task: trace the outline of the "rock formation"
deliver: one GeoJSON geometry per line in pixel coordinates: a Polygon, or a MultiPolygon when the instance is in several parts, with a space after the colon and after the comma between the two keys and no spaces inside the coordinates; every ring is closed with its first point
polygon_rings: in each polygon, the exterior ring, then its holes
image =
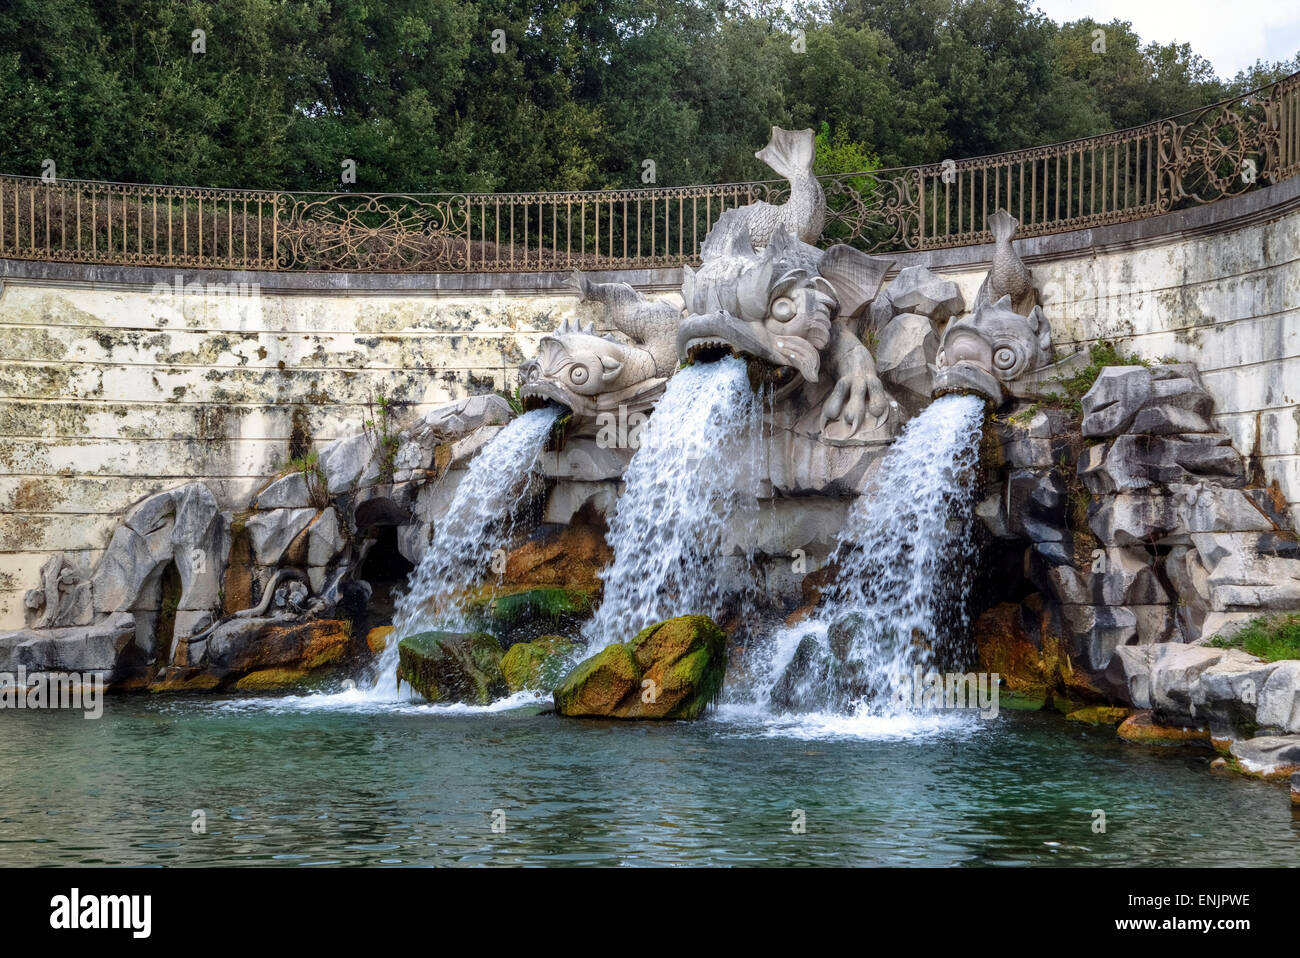
{"type": "Polygon", "coordinates": [[[573,669],[553,692],[557,712],[564,716],[633,719],[697,719],[721,692],[726,666],[726,637],[716,624],[703,615],[687,615],[647,627],[626,643],[613,643],[573,669]]]}

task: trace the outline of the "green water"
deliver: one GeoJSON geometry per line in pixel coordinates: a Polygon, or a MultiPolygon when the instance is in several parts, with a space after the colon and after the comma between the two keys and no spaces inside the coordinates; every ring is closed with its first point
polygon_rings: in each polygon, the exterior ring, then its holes
{"type": "Polygon", "coordinates": [[[996,720],[935,727],[768,720],[732,710],[698,723],[630,724],[566,720],[525,709],[471,714],[424,707],[350,707],[330,699],[232,700],[139,697],[111,699],[100,721],[65,712],[0,713],[0,865],[570,865],[1300,865],[1300,821],[1292,814],[1286,789],[1209,770],[1209,752],[1124,746],[1109,730],[1080,726],[1051,715],[1003,712],[996,720]],[[1093,809],[1106,812],[1106,833],[1093,832],[1093,809]],[[205,812],[206,834],[193,833],[194,810],[205,812]],[[804,811],[806,833],[793,833],[794,809],[804,811]]]}

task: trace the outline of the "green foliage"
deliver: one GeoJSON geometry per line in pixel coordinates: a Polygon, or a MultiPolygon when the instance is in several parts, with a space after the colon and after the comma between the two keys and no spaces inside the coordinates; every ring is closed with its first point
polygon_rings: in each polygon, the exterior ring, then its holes
{"type": "Polygon", "coordinates": [[[384,483],[391,482],[394,476],[396,455],[400,442],[399,436],[393,431],[390,400],[378,393],[369,404],[371,415],[363,423],[364,430],[369,439],[379,466],[379,482],[384,483]]]}
{"type": "Polygon", "coordinates": [[[1058,376],[1056,380],[1064,390],[1064,394],[1058,393],[1049,394],[1047,401],[1071,410],[1075,415],[1082,415],[1081,398],[1092,388],[1103,369],[1110,366],[1152,366],[1151,362],[1135,354],[1122,352],[1111,340],[1101,340],[1089,346],[1089,364],[1069,376],[1058,376]]]}
{"type": "Polygon", "coordinates": [[[644,160],[655,161],[655,186],[771,178],[753,154],[773,127],[824,129],[827,173],[922,163],[1053,142],[1141,123],[1208,103],[1300,69],[1300,60],[1258,64],[1225,83],[1185,44],[1143,44],[1128,22],[1082,19],[1059,26],[1036,10],[1032,0],[829,0],[813,4],[724,4],[709,0],[576,0],[550,5],[501,0],[308,0],[192,0],[183,4],[152,0],[91,4],[70,0],[7,0],[0,13],[0,171],[37,176],[44,158],[53,158],[62,177],[242,188],[381,191],[495,191],[643,186],[644,160]],[[356,186],[340,184],[341,163],[356,161],[356,186]],[[1092,51],[1094,29],[1106,30],[1106,53],[1092,51]],[[205,30],[206,52],[193,52],[193,30],[205,30]],[[505,48],[492,49],[497,29],[505,48]]]}
{"type": "Polygon", "coordinates": [[[1039,403],[1032,403],[1024,409],[1008,417],[1007,421],[1015,425],[1027,425],[1041,409],[1039,403]]]}
{"type": "Polygon", "coordinates": [[[1300,658],[1300,612],[1291,612],[1262,617],[1250,621],[1246,626],[1232,634],[1211,639],[1207,645],[1219,648],[1242,648],[1249,653],[1268,662],[1300,658]]]}
{"type": "MultiPolygon", "coordinates": [[[[865,145],[850,139],[847,126],[840,125],[832,133],[830,124],[823,119],[816,135],[816,149],[815,172],[820,175],[868,172],[880,168],[879,158],[870,152],[865,145]]],[[[847,224],[832,219],[824,226],[823,237],[827,243],[852,241],[852,230],[847,224]]],[[[842,177],[841,182],[860,195],[869,194],[875,187],[875,178],[870,176],[842,177]]],[[[828,209],[833,212],[841,208],[848,199],[843,193],[833,189],[827,195],[828,209]]]]}
{"type": "Polygon", "coordinates": [[[310,450],[304,455],[292,458],[286,464],[282,474],[302,473],[306,480],[310,501],[316,508],[324,508],[329,502],[326,478],[317,450],[310,450]]]}
{"type": "Polygon", "coordinates": [[[498,392],[507,402],[511,410],[514,415],[522,415],[524,411],[523,402],[521,396],[521,385],[517,385],[513,391],[502,390],[498,392]]]}

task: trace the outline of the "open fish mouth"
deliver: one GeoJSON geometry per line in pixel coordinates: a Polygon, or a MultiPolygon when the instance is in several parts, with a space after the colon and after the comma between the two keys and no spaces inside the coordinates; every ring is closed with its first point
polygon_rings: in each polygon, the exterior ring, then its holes
{"type": "Polygon", "coordinates": [[[549,380],[534,380],[522,386],[519,392],[519,397],[525,411],[530,411],[552,405],[559,405],[578,415],[595,415],[596,405],[591,399],[576,394],[549,380]]]}
{"type": "Polygon", "coordinates": [[[794,337],[773,337],[759,325],[741,320],[724,311],[693,315],[684,320],[678,332],[678,358],[684,362],[710,363],[733,355],[745,360],[751,368],[751,378],[756,367],[766,367],[768,371],[761,378],[768,380],[773,378],[771,371],[787,367],[811,382],[817,382],[819,365],[817,351],[810,345],[794,337]]]}
{"type": "Polygon", "coordinates": [[[726,341],[718,338],[704,337],[696,337],[684,343],[681,350],[685,355],[686,360],[692,363],[712,363],[728,357],[735,356],[739,357],[743,354],[726,341]]]}

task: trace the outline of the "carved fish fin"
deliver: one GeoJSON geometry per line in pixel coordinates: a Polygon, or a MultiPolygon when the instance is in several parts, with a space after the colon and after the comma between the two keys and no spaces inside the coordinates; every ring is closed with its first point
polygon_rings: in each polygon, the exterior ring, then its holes
{"type": "Polygon", "coordinates": [[[609,383],[616,379],[624,367],[624,363],[604,355],[600,355],[599,360],[603,369],[601,378],[603,383],[609,383]]]}
{"type": "Polygon", "coordinates": [[[831,285],[835,292],[839,305],[839,315],[846,318],[851,317],[874,298],[886,273],[893,264],[892,260],[870,256],[844,244],[837,244],[828,249],[818,267],[818,271],[831,285]]]}
{"type": "Polygon", "coordinates": [[[721,256],[732,255],[752,256],[754,252],[749,230],[749,218],[752,214],[754,204],[730,209],[721,214],[701,245],[701,258],[706,260],[721,256]]]}
{"type": "Polygon", "coordinates": [[[769,303],[769,293],[772,287],[772,277],[775,263],[769,258],[765,258],[758,268],[747,271],[740,277],[736,293],[741,316],[752,321],[760,319],[766,315],[769,303]]]}
{"type": "Polygon", "coordinates": [[[689,313],[694,311],[695,291],[695,271],[688,265],[683,265],[683,274],[681,292],[683,298],[686,311],[689,313]]]}
{"type": "Polygon", "coordinates": [[[796,131],[784,130],[774,126],[771,131],[771,136],[767,145],[755,153],[756,158],[760,159],[781,176],[789,179],[812,174],[815,157],[815,135],[811,129],[796,131]]]}

